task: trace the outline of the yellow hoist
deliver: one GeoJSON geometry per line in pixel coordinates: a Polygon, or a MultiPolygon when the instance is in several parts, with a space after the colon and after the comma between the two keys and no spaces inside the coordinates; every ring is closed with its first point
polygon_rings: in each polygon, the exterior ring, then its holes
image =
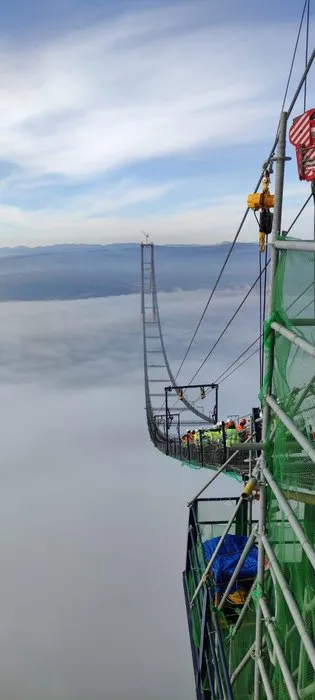
{"type": "Polygon", "coordinates": [[[274,195],[270,193],[269,189],[270,181],[270,174],[268,170],[265,170],[262,182],[263,188],[261,193],[257,193],[249,194],[247,200],[248,207],[254,211],[260,211],[259,224],[259,242],[260,252],[264,252],[266,247],[266,237],[271,233],[272,229],[273,215],[269,208],[274,207],[274,195]]]}

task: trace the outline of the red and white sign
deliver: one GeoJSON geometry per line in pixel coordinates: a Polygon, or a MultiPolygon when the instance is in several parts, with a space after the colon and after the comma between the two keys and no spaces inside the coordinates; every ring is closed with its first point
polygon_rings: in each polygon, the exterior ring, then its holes
{"type": "Polygon", "coordinates": [[[295,146],[299,177],[302,180],[310,181],[315,180],[315,108],[314,108],[307,111],[295,119],[289,131],[289,139],[292,145],[295,146]]]}

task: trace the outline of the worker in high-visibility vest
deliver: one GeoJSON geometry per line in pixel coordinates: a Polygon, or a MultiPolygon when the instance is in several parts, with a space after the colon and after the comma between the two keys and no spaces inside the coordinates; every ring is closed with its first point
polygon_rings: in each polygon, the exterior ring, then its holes
{"type": "Polygon", "coordinates": [[[230,447],[235,444],[239,441],[238,434],[234,421],[229,421],[226,425],[226,443],[227,447],[230,447]]]}
{"type": "Polygon", "coordinates": [[[193,431],[193,435],[194,441],[195,443],[199,443],[200,442],[200,438],[199,431],[193,431]]]}
{"type": "Polygon", "coordinates": [[[211,434],[210,440],[212,444],[217,445],[221,444],[222,440],[222,431],[217,429],[215,429],[208,432],[211,434]]]}
{"type": "Polygon", "coordinates": [[[204,441],[209,442],[211,442],[212,438],[211,432],[213,431],[208,430],[210,431],[205,430],[204,432],[203,430],[203,437],[204,441]]]}

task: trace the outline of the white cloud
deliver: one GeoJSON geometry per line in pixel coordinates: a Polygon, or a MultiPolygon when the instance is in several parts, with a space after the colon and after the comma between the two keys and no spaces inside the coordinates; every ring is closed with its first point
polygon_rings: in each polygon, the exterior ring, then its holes
{"type": "MultiPolygon", "coordinates": [[[[109,243],[118,241],[135,242],[141,239],[141,229],[151,232],[152,239],[156,244],[181,243],[199,243],[208,244],[217,243],[223,240],[232,240],[246,208],[247,192],[219,197],[209,197],[208,205],[189,202],[179,205],[175,211],[129,216],[111,212],[118,207],[133,203],[143,203],[151,201],[176,188],[177,183],[170,182],[160,186],[135,187],[112,191],[110,196],[103,198],[98,194],[75,199],[59,210],[50,210],[26,211],[16,206],[0,205],[0,240],[5,245],[37,245],[69,242],[84,243],[109,243]]],[[[293,220],[308,195],[309,191],[306,184],[302,183],[300,187],[291,187],[284,198],[283,229],[287,228],[293,220]]],[[[313,216],[311,203],[305,210],[293,232],[306,238],[312,237],[313,216]]],[[[257,224],[250,212],[240,236],[241,241],[258,241],[257,224]]]]}
{"type": "MultiPolygon", "coordinates": [[[[193,694],[193,676],[181,580],[185,556],[188,499],[206,482],[209,473],[192,471],[161,455],[149,443],[144,417],[144,397],[142,384],[139,300],[137,296],[111,299],[68,302],[0,304],[0,316],[3,338],[0,360],[0,400],[5,409],[2,414],[0,539],[2,616],[0,630],[0,695],[15,700],[28,697],[34,700],[98,700],[105,697],[111,700],[189,700],[193,694]]],[[[177,362],[184,348],[174,340],[190,330],[196,307],[203,302],[205,292],[179,293],[162,295],[161,306],[167,328],[166,339],[177,362]]],[[[232,413],[236,400],[251,401],[255,373],[250,365],[244,374],[248,384],[235,376],[224,398],[232,413]]],[[[231,298],[223,292],[214,308],[210,336],[231,305],[231,298]]],[[[233,495],[239,491],[234,481],[224,477],[216,481],[211,495],[233,495]]],[[[210,339],[206,327],[199,351],[210,339]]],[[[237,352],[236,345],[225,350],[237,352]]]]}
{"type": "Polygon", "coordinates": [[[166,9],[126,14],[109,23],[66,36],[47,45],[17,51],[15,46],[3,45],[1,55],[2,71],[0,81],[0,156],[23,167],[45,173],[59,173],[71,176],[85,176],[151,157],[181,152],[204,145],[223,148],[231,144],[264,139],[274,129],[279,103],[277,89],[284,77],[294,29],[283,24],[281,30],[281,48],[276,65],[268,73],[269,54],[264,47],[279,39],[277,25],[212,25],[203,3],[197,20],[192,21],[192,5],[185,3],[166,9]],[[257,80],[257,76],[267,72],[269,81],[257,80]]]}
{"type": "MultiPolygon", "coordinates": [[[[295,24],[271,22],[226,24],[214,22],[207,3],[182,3],[164,8],[127,12],[107,22],[32,46],[18,47],[3,39],[0,49],[0,159],[22,170],[0,180],[0,241],[7,244],[135,240],[142,228],[150,229],[159,242],[175,241],[214,242],[233,237],[238,217],[242,215],[247,193],[233,196],[229,193],[239,191],[239,182],[217,173],[217,162],[236,145],[269,142],[274,137],[280,104],[279,95],[284,84],[296,29],[295,24]],[[158,182],[150,180],[150,159],[191,153],[207,155],[210,172],[208,201],[195,195],[196,181],[189,202],[187,196],[190,171],[167,175],[168,161],[163,162],[158,182]],[[136,174],[126,177],[123,169],[147,161],[147,174],[140,181],[136,174]],[[134,218],[122,210],[135,204],[145,213],[134,218]],[[273,44],[278,46],[277,62],[265,47],[273,44]],[[175,193],[177,204],[165,204],[164,196],[175,193]],[[80,198],[66,189],[80,183],[80,198]],[[213,195],[214,182],[216,191],[225,191],[221,203],[213,195]],[[160,202],[159,215],[148,215],[148,210],[156,209],[160,202]],[[101,174],[105,183],[101,186],[96,180],[101,174]],[[113,175],[118,185],[107,184],[113,175]]],[[[249,227],[247,239],[257,234],[249,227]]]]}

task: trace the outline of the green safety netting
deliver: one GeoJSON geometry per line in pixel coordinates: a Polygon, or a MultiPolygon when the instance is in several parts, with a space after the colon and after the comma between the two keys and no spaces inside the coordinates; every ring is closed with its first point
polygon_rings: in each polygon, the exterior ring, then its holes
{"type": "MultiPolygon", "coordinates": [[[[279,334],[272,332],[271,322],[275,321],[315,347],[315,261],[313,253],[289,250],[279,253],[279,262],[273,289],[273,314],[265,326],[264,342],[267,368],[270,361],[261,394],[262,404],[271,382],[271,391],[278,404],[315,449],[315,358],[279,334]]],[[[268,467],[285,496],[311,543],[315,545],[315,464],[283,423],[272,413],[266,443],[266,459],[268,467]]],[[[314,571],[300,543],[272,491],[267,488],[266,534],[303,619],[310,638],[315,639],[315,578],[314,571]]],[[[274,623],[274,628],[283,650],[287,665],[301,700],[315,700],[315,674],[281,588],[277,582],[266,557],[264,594],[274,623]]],[[[256,610],[263,591],[256,589],[242,624],[233,637],[233,625],[221,615],[220,624],[225,652],[231,675],[235,671],[255,642],[255,624],[256,610]]],[[[263,624],[262,656],[275,700],[289,700],[290,696],[270,638],[267,625],[263,624]]],[[[235,700],[252,700],[254,693],[254,658],[250,657],[232,686],[235,700]]],[[[203,555],[199,545],[192,554],[194,578],[187,581],[191,597],[204,567],[203,555]]],[[[193,639],[197,648],[200,642],[200,623],[196,607],[192,612],[193,639]]],[[[205,532],[202,537],[219,535],[223,526],[218,524],[205,532]]],[[[266,696],[261,684],[261,700],[265,700],[266,696]]]]}
{"type": "MultiPolygon", "coordinates": [[[[272,334],[271,324],[274,320],[315,347],[315,262],[313,253],[293,250],[280,251],[273,293],[273,312],[265,327],[264,341],[267,363],[271,359],[272,373],[266,373],[262,394],[262,401],[271,381],[271,392],[279,405],[311,445],[315,446],[315,361],[313,357],[277,332],[272,334]]],[[[273,415],[269,427],[266,453],[267,465],[290,504],[312,544],[315,542],[315,464],[279,418],[273,415]]],[[[267,511],[267,535],[304,620],[309,634],[314,640],[315,634],[315,578],[314,571],[282,510],[272,492],[268,488],[267,511]]],[[[275,623],[275,629],[282,646],[289,669],[301,699],[315,700],[315,675],[281,589],[268,572],[266,594],[275,623]]],[[[275,699],[288,700],[289,695],[266,629],[264,659],[272,687],[276,688],[275,699]]]]}
{"type": "MultiPolygon", "coordinates": [[[[265,348],[267,357],[273,354],[272,393],[276,398],[279,405],[305,437],[312,441],[315,436],[315,363],[313,357],[278,333],[271,333],[271,322],[276,321],[304,340],[315,346],[315,289],[314,282],[315,278],[314,253],[291,250],[281,251],[273,292],[273,314],[265,326],[265,348]]],[[[272,459],[272,471],[279,484],[286,489],[315,491],[314,464],[310,458],[279,419],[275,418],[270,425],[269,435],[270,443],[270,459],[272,459]]],[[[266,373],[263,394],[270,381],[270,376],[266,373]]]]}
{"type": "MultiPolygon", "coordinates": [[[[232,638],[233,626],[222,610],[218,612],[218,617],[226,659],[231,673],[238,667],[254,642],[255,638],[255,609],[254,602],[252,602],[234,639],[232,638]]],[[[221,536],[225,527],[223,523],[209,522],[204,525],[199,525],[200,541],[191,551],[192,572],[188,578],[188,586],[190,598],[192,598],[195,589],[206,567],[206,563],[201,542],[208,538],[221,536]]],[[[254,689],[254,666],[252,658],[233,684],[234,698],[241,700],[252,700],[254,689]]],[[[191,611],[192,633],[195,646],[199,651],[201,630],[200,619],[203,603],[203,590],[201,590],[191,611]]],[[[228,517],[230,510],[230,504],[220,503],[220,512],[228,517]]],[[[219,653],[217,660],[222,677],[224,676],[222,664],[219,653]]],[[[242,523],[232,525],[231,531],[234,535],[237,527],[242,527],[242,523]]],[[[206,681],[203,689],[208,690],[208,685],[206,681]]]]}

